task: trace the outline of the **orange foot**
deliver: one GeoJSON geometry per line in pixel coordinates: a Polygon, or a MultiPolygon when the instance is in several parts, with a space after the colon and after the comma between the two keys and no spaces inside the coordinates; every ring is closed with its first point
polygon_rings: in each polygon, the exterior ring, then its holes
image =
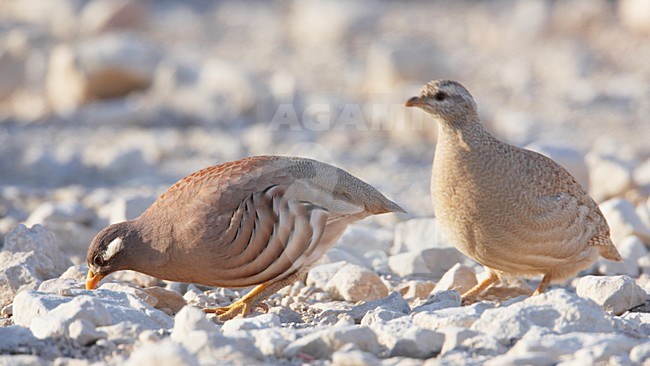
{"type": "Polygon", "coordinates": [[[241,315],[242,318],[248,316],[252,311],[256,307],[262,308],[266,313],[268,310],[268,305],[261,303],[255,304],[252,298],[243,298],[238,300],[230,305],[225,307],[205,308],[203,309],[205,313],[213,313],[217,315],[218,320],[223,321],[229,320],[241,315]]]}

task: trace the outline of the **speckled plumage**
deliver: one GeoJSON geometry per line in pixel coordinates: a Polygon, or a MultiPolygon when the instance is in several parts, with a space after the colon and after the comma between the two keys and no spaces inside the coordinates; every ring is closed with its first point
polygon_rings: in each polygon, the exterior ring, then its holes
{"type": "MultiPolygon", "coordinates": [[[[159,197],[157,201],[137,219],[109,226],[97,235],[88,250],[87,261],[93,275],[101,277],[118,270],[130,269],[168,280],[226,287],[245,287],[264,284],[264,296],[293,280],[326,252],[338,239],[349,224],[373,214],[403,211],[399,206],[387,199],[371,186],[340,169],[314,160],[294,157],[257,156],[206,168],[180,180],[159,197]],[[106,251],[108,244],[118,237],[123,240],[122,249],[109,260],[96,259],[106,251]]],[[[257,296],[254,302],[259,302],[263,296],[257,296]]],[[[88,287],[95,287],[96,279],[88,287]]]]}
{"type": "Polygon", "coordinates": [[[469,92],[459,83],[441,79],[425,85],[420,96],[409,99],[406,106],[417,106],[434,116],[439,121],[439,134],[433,166],[431,189],[435,213],[449,240],[462,252],[483,265],[493,273],[487,280],[465,294],[463,298],[473,298],[502,275],[545,276],[536,293],[542,293],[549,282],[563,280],[586,268],[600,255],[611,260],[622,260],[611,241],[609,227],[597,205],[568,171],[550,159],[540,154],[501,142],[488,133],[480,123],[475,102],[469,92]]]}

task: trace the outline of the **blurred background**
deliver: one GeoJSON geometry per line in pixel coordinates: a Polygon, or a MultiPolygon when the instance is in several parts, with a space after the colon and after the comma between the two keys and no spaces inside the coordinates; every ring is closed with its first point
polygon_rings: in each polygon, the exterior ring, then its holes
{"type": "MultiPolygon", "coordinates": [[[[408,210],[410,217],[432,216],[428,185],[437,132],[436,121],[401,105],[430,79],[458,79],[474,94],[484,124],[494,135],[510,143],[544,152],[569,168],[599,202],[619,195],[650,212],[650,45],[650,2],[645,0],[489,1],[272,1],[0,0],[0,238],[19,223],[46,223],[70,253],[83,253],[95,233],[110,222],[135,217],[175,180],[206,166],[257,154],[301,155],[332,163],[369,182],[408,210]]],[[[400,217],[385,217],[372,224],[389,226],[400,217]]]]}

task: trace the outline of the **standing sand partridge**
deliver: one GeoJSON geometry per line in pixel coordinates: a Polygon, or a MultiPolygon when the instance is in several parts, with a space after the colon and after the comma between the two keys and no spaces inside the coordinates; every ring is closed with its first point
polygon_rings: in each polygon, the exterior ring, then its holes
{"type": "Polygon", "coordinates": [[[611,241],[609,227],[598,206],[568,171],[545,156],[501,142],[487,132],[479,120],[476,103],[468,91],[458,82],[446,80],[430,81],[423,87],[420,96],[410,98],[404,105],[422,108],[438,121],[439,129],[432,174],[431,187],[434,210],[446,236],[461,252],[483,265],[489,273],[488,277],[463,295],[464,302],[472,302],[489,286],[505,276],[529,276],[544,275],[534,294],[541,294],[551,282],[561,281],[590,266],[600,255],[609,260],[621,261],[620,255],[611,241]]]}
{"type": "Polygon", "coordinates": [[[339,239],[349,224],[375,214],[405,211],[371,186],[341,169],[314,160],[294,157],[258,156],[206,168],[181,179],[164,193],[138,218],[108,226],[95,237],[88,250],[87,262],[90,269],[86,285],[87,289],[93,289],[101,279],[112,272],[129,269],[167,280],[233,288],[257,286],[245,296],[227,307],[204,309],[217,314],[221,321],[240,315],[245,316],[262,301],[281,288],[294,282],[339,239]]]}

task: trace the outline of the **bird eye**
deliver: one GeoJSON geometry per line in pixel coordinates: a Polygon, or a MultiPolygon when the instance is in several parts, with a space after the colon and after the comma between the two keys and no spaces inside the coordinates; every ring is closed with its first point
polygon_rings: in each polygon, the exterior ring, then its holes
{"type": "Polygon", "coordinates": [[[442,101],[446,99],[448,95],[446,93],[442,92],[437,92],[434,96],[434,98],[438,101],[442,101]]]}
{"type": "Polygon", "coordinates": [[[93,264],[99,267],[103,266],[106,263],[101,255],[95,255],[93,258],[93,264]]]}

